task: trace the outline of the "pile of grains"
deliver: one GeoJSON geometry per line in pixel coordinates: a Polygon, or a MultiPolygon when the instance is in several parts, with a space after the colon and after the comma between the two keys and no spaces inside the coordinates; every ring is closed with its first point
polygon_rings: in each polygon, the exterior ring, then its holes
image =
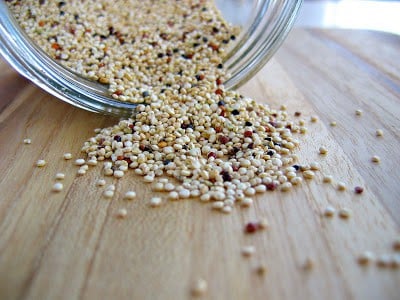
{"type": "MultiPolygon", "coordinates": [[[[246,197],[280,188],[285,192],[302,182],[302,171],[307,172],[306,177],[311,179],[310,170],[295,165],[297,158],[293,151],[299,143],[293,136],[294,133],[306,132],[305,128],[288,120],[285,105],[279,111],[258,103],[234,91],[225,90],[223,83],[227,75],[223,67],[223,59],[226,46],[236,39],[239,29],[226,23],[212,1],[74,1],[9,1],[9,6],[28,35],[50,55],[65,66],[86,77],[107,85],[112,97],[119,100],[140,103],[132,118],[121,121],[113,127],[96,130],[97,135],[89,139],[82,149],[93,166],[97,161],[112,160],[104,163],[104,175],[120,178],[130,169],[134,169],[136,174],[142,175],[147,183],[156,182],[156,190],[169,192],[168,198],[175,200],[198,196],[203,201],[217,201],[218,207],[223,212],[229,213],[234,203],[241,200],[246,207],[251,201],[246,197]],[[167,182],[162,177],[174,178],[174,184],[167,182]]],[[[85,161],[79,159],[79,163],[87,166],[85,161]]],[[[112,190],[105,196],[112,197],[112,190]]]]}

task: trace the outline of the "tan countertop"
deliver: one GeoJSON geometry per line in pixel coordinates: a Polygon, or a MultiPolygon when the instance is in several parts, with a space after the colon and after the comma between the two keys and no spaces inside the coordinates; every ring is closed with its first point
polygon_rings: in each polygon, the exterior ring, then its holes
{"type": "Polygon", "coordinates": [[[277,191],[256,196],[253,207],[246,209],[238,207],[229,215],[218,213],[196,200],[169,202],[156,209],[148,207],[148,200],[153,194],[149,185],[131,173],[118,181],[116,194],[112,200],[102,198],[102,190],[93,184],[101,176],[100,167],[90,169],[83,177],[76,176],[77,167],[61,158],[64,152],[71,152],[77,159],[84,141],[93,135],[93,129],[113,124],[117,120],[77,109],[50,96],[20,77],[4,63],[0,62],[0,299],[188,299],[193,281],[203,277],[208,283],[208,292],[200,299],[398,299],[400,292],[400,269],[378,267],[375,263],[362,267],[357,262],[358,254],[368,250],[378,256],[395,253],[391,245],[400,234],[400,137],[400,37],[376,32],[341,30],[305,30],[295,29],[275,56],[260,73],[241,89],[244,94],[275,107],[285,104],[291,117],[298,110],[307,122],[308,133],[298,137],[301,142],[298,154],[302,162],[319,161],[322,167],[316,178],[287,193],[277,191]],[[266,217],[271,225],[268,230],[251,235],[243,234],[244,223],[266,217]],[[352,217],[347,220],[322,217],[321,213],[328,204],[338,209],[345,207],[351,209],[352,217]],[[64,190],[57,194],[50,191],[57,172],[65,172],[64,190]],[[335,184],[322,184],[322,174],[332,174],[335,182],[344,181],[348,188],[345,192],[337,191],[335,184]],[[255,245],[256,252],[252,257],[244,258],[240,250],[246,245],[255,245]],[[136,190],[138,199],[128,202],[121,199],[127,189],[136,190]],[[315,261],[312,270],[304,270],[302,266],[307,257],[315,261]],[[120,208],[127,208],[128,216],[122,220],[115,217],[120,208]],[[258,276],[255,270],[262,263],[267,269],[265,276],[258,276]],[[48,163],[43,169],[35,168],[37,159],[45,159],[48,163]],[[356,186],[364,186],[364,194],[356,195],[352,189],[356,186]],[[317,153],[322,144],[330,151],[323,157],[317,153]],[[370,162],[373,155],[381,156],[380,164],[370,162]],[[320,117],[317,123],[309,123],[311,114],[320,117]],[[385,134],[376,138],[375,132],[379,127],[385,134]],[[33,141],[29,146],[23,143],[25,137],[33,141]],[[357,109],[364,111],[360,117],[354,113],[357,109]],[[330,127],[330,121],[336,121],[338,126],[330,127]]]}

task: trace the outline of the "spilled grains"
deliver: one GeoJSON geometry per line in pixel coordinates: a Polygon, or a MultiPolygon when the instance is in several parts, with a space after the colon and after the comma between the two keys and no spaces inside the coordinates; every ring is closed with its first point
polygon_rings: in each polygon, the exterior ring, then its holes
{"type": "MultiPolygon", "coordinates": [[[[232,198],[231,204],[218,208],[228,214],[236,202],[248,207],[252,202],[249,197],[279,188],[283,191],[288,191],[303,181],[295,171],[284,172],[297,158],[294,153],[299,144],[294,135],[306,132],[305,122],[299,127],[289,120],[285,104],[278,110],[257,102],[234,91],[225,89],[224,82],[229,76],[223,66],[224,51],[239,33],[240,29],[229,24],[224,20],[212,1],[202,1],[198,7],[189,1],[157,3],[149,0],[137,1],[124,1],[125,10],[120,10],[120,1],[98,1],[99,6],[92,6],[76,1],[64,2],[62,20],[68,20],[68,26],[76,28],[71,32],[66,32],[62,22],[38,24],[37,19],[59,20],[59,8],[49,1],[40,4],[32,0],[22,4],[12,0],[7,3],[15,16],[30,37],[53,58],[66,67],[94,81],[105,84],[111,97],[119,101],[139,103],[132,116],[111,127],[95,130],[96,135],[88,140],[81,149],[88,156],[74,161],[79,166],[87,164],[94,165],[105,159],[103,175],[121,178],[130,170],[143,177],[143,182],[152,183],[159,177],[170,177],[176,180],[176,184],[165,184],[164,188],[172,198],[185,199],[198,196],[205,202],[232,198]],[[89,16],[98,14],[103,4],[107,8],[101,21],[94,24],[89,16]],[[85,59],[86,51],[92,52],[90,64],[85,59]],[[27,11],[32,9],[39,15],[32,17],[27,11]],[[79,11],[83,12],[77,21],[74,16],[79,11]],[[87,32],[86,24],[92,24],[91,32],[87,32]],[[123,15],[124,22],[115,21],[123,15]],[[167,29],[159,24],[170,24],[167,29]],[[146,14],[141,13],[145,6],[146,14]],[[134,16],[126,18],[126,14],[134,16]]],[[[315,176],[311,171],[302,173],[304,177],[310,179],[315,176]]],[[[65,159],[71,159],[72,155],[63,154],[65,159]]],[[[312,116],[311,121],[316,122],[319,118],[312,116]]],[[[163,192],[161,185],[154,189],[163,192]]],[[[77,172],[82,175],[86,172],[81,169],[77,172]]]]}

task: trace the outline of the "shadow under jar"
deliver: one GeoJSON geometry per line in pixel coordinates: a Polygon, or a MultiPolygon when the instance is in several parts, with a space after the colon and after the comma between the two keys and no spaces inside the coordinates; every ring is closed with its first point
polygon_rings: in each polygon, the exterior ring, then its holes
{"type": "MultiPolygon", "coordinates": [[[[109,93],[107,86],[83,77],[64,67],[38,47],[26,34],[21,28],[4,1],[0,1],[0,53],[15,70],[38,86],[60,99],[75,106],[94,112],[114,115],[122,117],[131,116],[136,104],[114,100],[109,93]]],[[[223,16],[228,22],[241,27],[241,33],[227,50],[224,59],[224,65],[230,77],[224,83],[226,89],[235,89],[242,85],[256,74],[274,54],[285,38],[292,27],[302,2],[301,0],[215,0],[215,4],[221,11],[223,16]]]]}

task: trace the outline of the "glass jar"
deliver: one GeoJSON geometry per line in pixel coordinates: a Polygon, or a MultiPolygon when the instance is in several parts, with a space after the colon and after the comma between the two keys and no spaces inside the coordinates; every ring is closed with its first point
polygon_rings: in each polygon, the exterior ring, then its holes
{"type": "MultiPolygon", "coordinates": [[[[90,111],[121,116],[130,115],[136,104],[117,101],[110,97],[106,86],[89,80],[72,72],[52,59],[30,40],[20,27],[8,9],[5,1],[0,1],[0,53],[19,73],[33,82],[38,86],[60,99],[76,106],[90,111]]],[[[247,81],[259,71],[272,56],[281,44],[293,25],[295,19],[302,2],[301,0],[215,0],[216,4],[227,21],[242,28],[240,35],[226,53],[224,64],[230,76],[224,86],[229,89],[235,89],[247,81]]]]}

